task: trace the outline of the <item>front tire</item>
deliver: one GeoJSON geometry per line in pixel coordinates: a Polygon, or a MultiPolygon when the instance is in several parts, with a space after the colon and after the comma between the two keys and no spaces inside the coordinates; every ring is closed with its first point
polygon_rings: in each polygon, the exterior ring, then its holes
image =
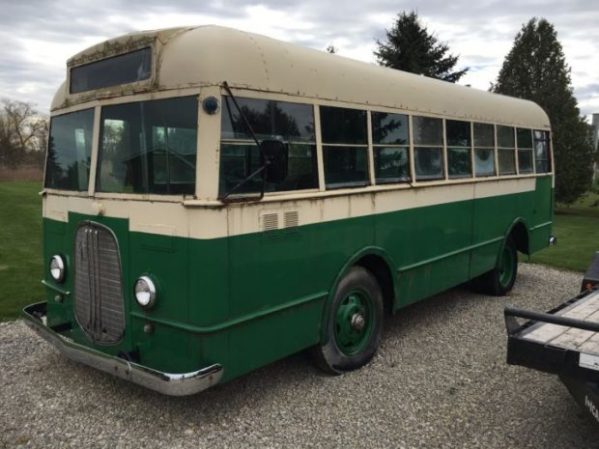
{"type": "Polygon", "coordinates": [[[383,318],[383,299],[380,287],[374,276],[367,270],[362,267],[353,266],[341,280],[338,285],[325,322],[325,334],[323,343],[314,348],[314,354],[317,365],[326,372],[338,374],[360,368],[369,362],[375,354],[382,338],[383,318]]]}

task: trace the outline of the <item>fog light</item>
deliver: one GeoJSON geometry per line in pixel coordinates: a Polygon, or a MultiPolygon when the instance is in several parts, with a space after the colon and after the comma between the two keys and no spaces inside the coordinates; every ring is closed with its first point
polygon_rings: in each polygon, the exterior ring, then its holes
{"type": "Polygon", "coordinates": [[[52,278],[57,282],[63,282],[65,275],[65,265],[64,261],[62,257],[58,255],[55,255],[51,258],[49,267],[52,278]]]}
{"type": "Polygon", "coordinates": [[[155,302],[156,298],[156,287],[153,281],[147,276],[142,276],[136,280],[134,289],[135,291],[135,297],[139,305],[145,308],[149,308],[153,306],[155,302]]]}

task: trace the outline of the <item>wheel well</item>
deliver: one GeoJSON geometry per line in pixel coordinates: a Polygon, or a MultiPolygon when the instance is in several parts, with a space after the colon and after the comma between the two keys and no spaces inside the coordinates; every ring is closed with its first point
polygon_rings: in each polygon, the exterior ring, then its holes
{"type": "Polygon", "coordinates": [[[388,265],[383,258],[375,255],[366,255],[357,261],[355,265],[360,266],[368,270],[376,279],[381,289],[383,296],[385,312],[388,313],[392,313],[393,309],[394,295],[394,287],[390,269],[388,265]]]}
{"type": "Polygon", "coordinates": [[[525,254],[529,255],[529,239],[527,230],[525,226],[522,222],[517,222],[513,227],[510,233],[510,235],[514,241],[516,245],[517,250],[525,254]]]}

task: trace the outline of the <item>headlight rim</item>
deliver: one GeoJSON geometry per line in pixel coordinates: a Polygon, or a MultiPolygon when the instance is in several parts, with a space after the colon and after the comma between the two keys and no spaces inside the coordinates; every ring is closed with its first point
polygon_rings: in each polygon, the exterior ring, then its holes
{"type": "Polygon", "coordinates": [[[137,278],[134,284],[134,296],[136,301],[138,305],[144,309],[150,309],[155,306],[157,295],[157,289],[156,282],[148,275],[142,275],[137,278]],[[144,282],[148,288],[149,297],[148,302],[144,304],[138,297],[138,285],[140,282],[144,282]]]}
{"type": "Polygon", "coordinates": [[[51,277],[55,282],[60,283],[64,282],[66,275],[66,264],[64,258],[59,254],[55,254],[50,258],[49,267],[49,272],[51,277]],[[56,277],[53,270],[57,268],[59,271],[56,277]],[[54,268],[53,266],[54,261],[58,265],[54,268]]]}

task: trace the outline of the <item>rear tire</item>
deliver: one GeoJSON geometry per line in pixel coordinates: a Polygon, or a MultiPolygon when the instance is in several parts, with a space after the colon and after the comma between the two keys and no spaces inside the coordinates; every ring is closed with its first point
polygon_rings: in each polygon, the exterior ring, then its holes
{"type": "Polygon", "coordinates": [[[476,280],[474,284],[482,292],[495,296],[504,296],[512,289],[517,277],[518,265],[518,260],[516,246],[511,236],[506,239],[498,259],[496,268],[486,273],[476,280]]]}
{"type": "Polygon", "coordinates": [[[325,324],[324,342],[313,349],[313,355],[317,366],[327,373],[338,374],[359,368],[368,363],[376,353],[382,337],[383,319],[383,298],[380,287],[374,276],[363,267],[353,266],[338,284],[325,324]]]}

